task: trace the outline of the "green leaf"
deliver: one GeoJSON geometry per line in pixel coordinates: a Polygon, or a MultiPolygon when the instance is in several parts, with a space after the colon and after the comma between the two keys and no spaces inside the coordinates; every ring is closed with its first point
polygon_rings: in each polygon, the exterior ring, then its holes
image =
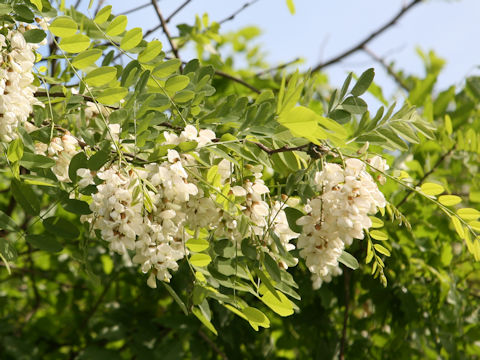
{"type": "Polygon", "coordinates": [[[52,235],[48,234],[41,234],[39,235],[27,235],[25,240],[38,249],[53,253],[59,252],[64,248],[52,235]]]}
{"type": "Polygon", "coordinates": [[[435,196],[444,192],[444,190],[443,186],[440,185],[435,183],[425,183],[421,185],[421,191],[427,195],[435,196]]]}
{"type": "Polygon", "coordinates": [[[7,157],[9,161],[13,163],[22,159],[23,155],[24,146],[22,141],[19,137],[10,143],[8,147],[7,153],[7,157]]]}
{"type": "Polygon", "coordinates": [[[173,101],[176,103],[185,103],[191,100],[195,97],[195,92],[188,90],[184,90],[175,94],[174,98],[173,96],[173,101]]]}
{"type": "Polygon", "coordinates": [[[59,46],[63,51],[73,53],[79,53],[87,49],[90,45],[90,40],[88,36],[81,34],[77,34],[75,35],[63,38],[62,39],[59,44],[59,46]]]}
{"type": "Polygon", "coordinates": [[[20,165],[28,169],[41,168],[50,168],[54,166],[55,166],[55,160],[52,159],[42,155],[39,155],[27,152],[24,152],[22,159],[20,161],[20,165]]]}
{"type": "Polygon", "coordinates": [[[281,275],[280,271],[279,266],[275,260],[267,253],[265,253],[264,256],[264,264],[267,271],[270,276],[274,281],[279,282],[281,281],[281,275]]]}
{"type": "Polygon", "coordinates": [[[143,38],[142,29],[138,27],[130,30],[124,35],[120,43],[120,47],[124,50],[127,51],[134,48],[142,41],[143,38]]]}
{"type": "Polygon", "coordinates": [[[293,308],[293,304],[282,292],[277,292],[279,299],[273,294],[269,291],[261,297],[261,301],[263,302],[276,313],[281,316],[284,317],[292,315],[294,312],[293,308]]]}
{"type": "Polygon", "coordinates": [[[39,11],[42,11],[43,7],[42,0],[30,0],[30,2],[36,6],[39,11]]]}
{"type": "Polygon", "coordinates": [[[2,211],[0,211],[0,229],[6,230],[9,231],[20,231],[20,229],[12,218],[6,214],[2,211]]]}
{"type": "Polygon", "coordinates": [[[95,17],[93,21],[97,24],[100,25],[104,23],[109,19],[111,12],[112,6],[110,5],[108,5],[99,10],[95,17]]]}
{"type": "Polygon", "coordinates": [[[105,66],[93,70],[88,73],[84,80],[87,84],[91,86],[98,87],[105,85],[109,83],[116,78],[117,73],[117,69],[115,67],[105,66]]]}
{"type": "MultiPolygon", "coordinates": [[[[138,56],[138,61],[142,63],[146,63],[149,62],[159,55],[162,49],[162,43],[158,40],[154,40],[150,42],[148,42],[146,47],[138,56]]],[[[171,59],[173,60],[177,60],[178,66],[180,65],[180,61],[177,59],[171,59]]],[[[176,71],[177,67],[172,73],[176,71]]],[[[165,76],[172,74],[170,73],[165,76]]],[[[159,76],[157,77],[163,77],[161,76],[157,75],[159,76]]]]}
{"type": "Polygon", "coordinates": [[[53,235],[63,237],[69,240],[75,239],[80,235],[79,231],[75,225],[69,221],[63,218],[58,217],[50,217],[43,220],[43,224],[46,230],[53,235]]]}
{"type": "Polygon", "coordinates": [[[384,222],[382,220],[372,216],[368,217],[371,219],[372,223],[371,227],[374,228],[380,228],[384,226],[384,222]]]}
{"type": "Polygon", "coordinates": [[[462,219],[467,220],[475,220],[479,218],[480,216],[480,211],[477,210],[472,208],[462,208],[457,211],[457,213],[462,219]]]}
{"type": "Polygon", "coordinates": [[[408,141],[412,143],[416,143],[420,142],[418,137],[409,125],[404,122],[398,121],[393,121],[395,122],[391,122],[390,127],[395,131],[397,135],[408,141]]]}
{"type": "Polygon", "coordinates": [[[443,195],[439,197],[438,200],[441,204],[447,206],[451,206],[456,205],[462,201],[462,200],[459,196],[453,195],[443,195]]]}
{"type": "Polygon", "coordinates": [[[83,69],[93,64],[100,58],[102,54],[102,50],[98,49],[91,49],[80,53],[73,59],[72,64],[72,65],[78,69],[83,69]]]}
{"type": "Polygon", "coordinates": [[[13,10],[14,10],[14,14],[21,18],[21,20],[28,22],[32,22],[33,21],[35,16],[34,14],[27,6],[23,5],[14,5],[13,10]]]}
{"type": "Polygon", "coordinates": [[[2,3],[0,3],[0,15],[6,15],[12,12],[13,9],[11,5],[2,3]]]}
{"type": "Polygon", "coordinates": [[[200,252],[205,250],[208,249],[209,245],[209,243],[207,240],[203,239],[199,239],[191,238],[193,239],[189,239],[186,243],[187,248],[191,251],[194,252],[200,252]]]}
{"type": "Polygon", "coordinates": [[[74,35],[78,30],[78,26],[76,22],[72,18],[68,16],[59,16],[52,21],[48,28],[50,32],[56,36],[61,37],[70,37],[74,35]]]}
{"type": "Polygon", "coordinates": [[[167,92],[168,93],[172,95],[179,91],[185,89],[188,85],[190,81],[189,77],[184,75],[176,75],[171,77],[167,80],[165,84],[165,88],[167,92]]]}
{"type": "Polygon", "coordinates": [[[78,169],[83,168],[87,169],[88,167],[88,160],[84,152],[79,152],[72,158],[70,162],[68,171],[69,177],[72,182],[76,182],[77,178],[77,174],[76,173],[78,169]]]}
{"type": "Polygon", "coordinates": [[[35,216],[40,213],[40,205],[39,198],[34,192],[31,187],[21,182],[16,179],[12,179],[11,185],[11,189],[12,193],[16,200],[25,211],[29,214],[35,216]]]}
{"type": "Polygon", "coordinates": [[[349,96],[351,97],[346,98],[341,105],[341,108],[352,114],[360,114],[360,115],[366,112],[368,108],[366,103],[365,102],[365,101],[360,98],[353,96],[349,96]]]}
{"type": "Polygon", "coordinates": [[[79,215],[86,215],[92,213],[87,202],[75,199],[67,199],[63,205],[63,207],[66,211],[79,215]]]}
{"type": "Polygon", "coordinates": [[[166,289],[177,303],[186,316],[188,316],[188,312],[187,308],[182,300],[171,286],[164,282],[162,282],[162,283],[166,289]]]}
{"type": "Polygon", "coordinates": [[[472,229],[476,231],[480,231],[480,221],[470,221],[469,224],[470,227],[472,227],[472,229]]]}
{"type": "Polygon", "coordinates": [[[380,241],[384,241],[388,240],[388,235],[384,232],[377,230],[373,230],[369,232],[370,236],[375,239],[380,241]]]}
{"type": "Polygon", "coordinates": [[[339,256],[338,261],[343,264],[349,268],[354,270],[358,269],[359,265],[359,264],[356,258],[347,252],[343,250],[341,255],[339,256]]]}
{"type": "Polygon", "coordinates": [[[110,153],[105,149],[103,149],[98,151],[88,159],[88,169],[92,170],[93,171],[97,171],[108,161],[110,157],[110,153]]]}
{"type": "Polygon", "coordinates": [[[292,15],[295,14],[295,6],[293,0],[286,0],[287,6],[289,10],[292,15]]]}
{"type": "Polygon", "coordinates": [[[357,81],[355,85],[351,91],[351,94],[355,96],[359,96],[366,92],[373,81],[375,74],[374,70],[375,69],[371,68],[361,74],[360,78],[357,81]]]}
{"type": "Polygon", "coordinates": [[[176,59],[171,59],[164,62],[163,62],[154,68],[153,75],[157,78],[165,78],[170,75],[177,71],[180,66],[181,62],[180,60],[175,58],[176,59]]]}
{"type": "Polygon", "coordinates": [[[113,105],[123,99],[128,93],[128,89],[127,89],[123,87],[116,87],[112,88],[108,88],[104,90],[100,93],[96,94],[96,97],[99,102],[106,105],[113,105]]]}
{"type": "Polygon", "coordinates": [[[40,29],[32,29],[27,31],[23,34],[26,41],[26,42],[31,43],[39,43],[45,39],[46,37],[46,32],[40,29]]]}
{"type": "Polygon", "coordinates": [[[128,21],[127,16],[123,15],[119,15],[111,21],[106,30],[106,35],[111,36],[116,36],[124,32],[126,28],[128,21]]]}
{"type": "Polygon", "coordinates": [[[270,322],[269,320],[264,313],[257,309],[252,307],[246,307],[242,309],[241,310],[241,311],[250,323],[259,326],[266,328],[270,327],[270,322]]]}
{"type": "Polygon", "coordinates": [[[383,246],[379,244],[374,244],[374,247],[376,251],[384,255],[390,257],[388,256],[392,256],[391,255],[390,251],[383,246]]]}
{"type": "Polygon", "coordinates": [[[288,110],[284,110],[278,118],[278,122],[289,129],[295,136],[306,138],[315,143],[319,144],[318,139],[328,139],[328,134],[319,128],[318,124],[321,119],[322,118],[312,110],[302,106],[298,106],[288,110]]]}
{"type": "Polygon", "coordinates": [[[455,216],[451,216],[451,219],[455,229],[460,238],[464,239],[465,237],[465,231],[459,219],[455,216]]]}
{"type": "Polygon", "coordinates": [[[191,256],[189,260],[192,265],[195,266],[202,267],[207,266],[211,261],[211,257],[207,254],[199,253],[191,256]]]}
{"type": "Polygon", "coordinates": [[[210,331],[216,335],[218,335],[218,333],[217,331],[211,322],[202,314],[201,310],[195,307],[192,309],[192,313],[207,327],[210,331]]]}

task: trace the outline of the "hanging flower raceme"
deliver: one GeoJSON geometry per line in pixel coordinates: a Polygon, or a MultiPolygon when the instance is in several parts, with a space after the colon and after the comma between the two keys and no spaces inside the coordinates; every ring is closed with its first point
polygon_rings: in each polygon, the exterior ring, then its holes
{"type": "Polygon", "coordinates": [[[29,115],[32,111],[32,105],[40,103],[34,98],[34,93],[38,88],[33,84],[34,78],[32,71],[35,60],[35,55],[34,51],[38,46],[26,42],[21,30],[9,29],[5,35],[0,34],[0,141],[9,142],[17,137],[16,129],[19,125],[25,123],[29,115]]]}
{"type": "Polygon", "coordinates": [[[354,239],[364,239],[364,230],[371,227],[372,223],[368,215],[377,213],[377,208],[383,208],[386,204],[385,198],[378,188],[371,175],[367,173],[363,162],[357,159],[346,159],[344,168],[337,164],[329,163],[325,164],[324,169],[315,175],[315,182],[320,195],[308,201],[305,207],[306,215],[298,219],[297,224],[303,226],[303,231],[298,240],[297,247],[301,249],[300,254],[306,261],[307,266],[312,273],[313,286],[317,288],[321,286],[322,282],[329,282],[333,276],[341,274],[338,259],[342,253],[345,246],[350,245],[354,239]]]}
{"type": "Polygon", "coordinates": [[[285,204],[277,201],[271,206],[267,197],[271,190],[262,182],[262,167],[251,167],[246,178],[241,181],[235,178],[232,163],[213,154],[209,155],[216,166],[219,183],[212,187],[205,186],[197,158],[201,148],[211,143],[216,134],[210,130],[198,130],[189,124],[179,135],[168,131],[163,134],[165,140],[161,145],[179,145],[185,142],[197,142],[197,147],[194,151],[182,154],[174,149],[169,149],[163,162],[151,163],[139,168],[122,169],[117,165],[109,165],[95,173],[85,168],[77,170],[79,188],[101,182],[90,204],[91,214],[81,217],[82,221],[90,223],[92,230],[98,230],[102,238],[109,243],[110,249],[122,255],[131,254],[133,263],[138,264],[143,272],[150,274],[147,281],[149,286],[156,287],[156,279],[169,282],[172,272],[178,270],[178,262],[188,254],[185,244],[192,234],[203,229],[214,233],[216,238],[226,238],[236,242],[239,247],[243,238],[254,237],[282,266],[287,267],[280,259],[279,250],[271,235],[273,233],[288,252],[295,247],[288,242],[299,235],[289,229],[286,215],[283,209],[285,204]],[[239,231],[239,216],[244,216],[249,223],[244,232],[239,231]],[[218,201],[227,197],[222,193],[227,189],[230,202],[218,201]]]}

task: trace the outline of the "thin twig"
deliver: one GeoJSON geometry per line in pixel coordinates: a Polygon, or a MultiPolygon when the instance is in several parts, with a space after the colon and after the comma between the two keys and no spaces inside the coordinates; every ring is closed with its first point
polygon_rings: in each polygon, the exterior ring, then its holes
{"type": "Polygon", "coordinates": [[[83,322],[81,328],[84,330],[86,330],[90,321],[90,320],[96,312],[103,301],[110,288],[118,274],[118,272],[114,272],[111,276],[108,282],[105,286],[102,292],[95,303],[91,309],[88,313],[83,322]]]}
{"type": "Polygon", "coordinates": [[[126,11],[120,14],[122,15],[126,15],[142,9],[150,6],[151,4],[152,3],[148,3],[141,5],[126,11]]]}
{"type": "Polygon", "coordinates": [[[161,24],[158,25],[151,29],[145,32],[144,37],[145,38],[154,32],[160,29],[161,28],[162,28],[161,24]]]}
{"type": "MultiPolygon", "coordinates": [[[[456,144],[440,157],[431,169],[426,173],[424,175],[417,183],[415,186],[415,188],[422,185],[425,180],[434,172],[449,155],[451,155],[456,148],[456,144]]],[[[404,204],[409,197],[413,193],[412,190],[409,190],[402,200],[395,206],[398,208],[403,204],[404,204]]]]}
{"type": "Polygon", "coordinates": [[[305,150],[305,148],[309,147],[310,144],[305,144],[300,146],[294,147],[290,147],[286,145],[280,148],[272,149],[269,148],[261,143],[247,140],[250,143],[254,144],[269,155],[272,155],[277,153],[295,151],[300,151],[305,150]]]}
{"type": "Polygon", "coordinates": [[[300,56],[290,61],[279,65],[256,73],[256,76],[259,77],[265,74],[275,71],[281,70],[301,60],[300,56]]]}
{"type": "Polygon", "coordinates": [[[228,360],[228,358],[224,352],[220,349],[218,347],[202,330],[198,330],[198,333],[205,341],[222,359],[227,360],[228,360]]]}
{"type": "Polygon", "coordinates": [[[401,9],[392,19],[354,46],[340,54],[324,62],[320,63],[313,68],[312,72],[316,72],[328,66],[338,62],[352,54],[362,49],[370,42],[374,39],[392,26],[404,15],[411,9],[416,5],[420,3],[423,0],[413,0],[411,3],[401,9]]]}
{"type": "Polygon", "coordinates": [[[234,81],[248,88],[258,94],[262,93],[261,92],[259,89],[241,79],[229,74],[219,70],[215,70],[215,75],[223,77],[234,81]]]}
{"type": "Polygon", "coordinates": [[[77,0],[77,1],[74,6],[76,10],[77,8],[78,10],[78,8],[80,5],[82,1],[83,0],[77,0]]]}
{"type": "Polygon", "coordinates": [[[250,6],[259,1],[260,0],[254,0],[246,3],[240,8],[234,12],[234,13],[229,16],[218,22],[220,25],[228,21],[229,21],[233,20],[236,16],[250,6]]]}
{"type": "Polygon", "coordinates": [[[189,4],[192,0],[187,0],[175,10],[173,12],[170,16],[167,17],[166,21],[167,25],[175,15],[180,12],[183,8],[189,4]]]}
{"type": "Polygon", "coordinates": [[[401,77],[393,70],[392,66],[386,63],[385,59],[379,56],[375,53],[365,46],[361,49],[364,51],[374,60],[380,64],[395,81],[397,84],[405,90],[408,91],[410,90],[407,85],[401,77]]]}
{"type": "Polygon", "coordinates": [[[180,57],[176,46],[173,41],[167,26],[167,24],[160,10],[158,5],[157,0],[151,0],[151,4],[152,4],[159,19],[161,23],[161,27],[163,28],[163,31],[167,38],[170,44],[172,51],[174,54],[176,58],[180,59],[180,57]]]}
{"type": "MultiPolygon", "coordinates": [[[[57,98],[61,97],[62,98],[66,98],[66,95],[62,93],[49,93],[48,95],[52,98],[57,98]]],[[[47,93],[45,92],[40,91],[36,91],[34,94],[35,97],[47,97],[47,93]]],[[[82,96],[85,101],[95,102],[93,101],[95,101],[92,97],[80,94],[74,94],[77,96],[82,96]]],[[[118,108],[118,107],[113,106],[105,105],[102,104],[102,106],[115,110],[119,109],[118,108]]]]}
{"type": "Polygon", "coordinates": [[[97,7],[95,11],[95,15],[97,15],[103,4],[104,4],[105,0],[99,0],[97,7]]]}
{"type": "Polygon", "coordinates": [[[351,272],[347,269],[345,269],[344,278],[345,303],[344,318],[343,322],[342,335],[340,342],[340,347],[339,360],[344,360],[344,356],[345,348],[347,337],[347,328],[349,315],[350,295],[350,288],[351,272]]]}

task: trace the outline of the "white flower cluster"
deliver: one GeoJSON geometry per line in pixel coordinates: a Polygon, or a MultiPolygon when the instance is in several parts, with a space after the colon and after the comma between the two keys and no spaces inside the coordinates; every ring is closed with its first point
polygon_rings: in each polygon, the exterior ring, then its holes
{"type": "Polygon", "coordinates": [[[307,214],[297,220],[297,224],[303,226],[303,231],[298,240],[297,246],[300,250],[300,254],[306,261],[307,266],[312,273],[313,288],[319,288],[323,282],[329,282],[333,276],[341,274],[338,259],[346,245],[350,245],[354,239],[364,239],[364,229],[370,228],[372,223],[368,215],[377,213],[377,208],[385,207],[386,201],[370,174],[366,172],[364,163],[357,159],[346,159],[344,168],[337,164],[331,163],[325,164],[324,169],[316,174],[315,181],[320,195],[308,201],[305,210],[307,214]]]}
{"type": "MultiPolygon", "coordinates": [[[[91,223],[91,229],[100,231],[102,238],[108,242],[111,250],[124,255],[130,250],[134,253],[132,262],[138,264],[144,273],[150,273],[146,284],[156,288],[156,280],[169,281],[172,271],[178,270],[178,261],[188,254],[184,243],[192,237],[191,233],[201,229],[215,232],[216,237],[237,240],[238,247],[244,237],[256,236],[266,248],[275,257],[276,247],[267,230],[271,229],[289,251],[295,247],[288,242],[299,235],[290,230],[282,203],[276,201],[271,208],[264,197],[270,192],[261,178],[261,167],[254,167],[251,171],[252,176],[241,184],[230,187],[230,183],[239,183],[232,177],[232,163],[223,159],[218,164],[218,173],[220,177],[220,186],[214,191],[201,185],[196,153],[180,154],[175,149],[169,149],[165,161],[149,164],[142,168],[131,169],[128,173],[114,165],[94,173],[86,169],[77,170],[80,188],[94,183],[95,176],[104,182],[97,186],[98,192],[93,194],[90,206],[93,214],[82,216],[81,220],[91,223]],[[230,190],[229,196],[233,196],[236,204],[219,204],[217,196],[225,187],[230,190]],[[241,212],[251,221],[245,234],[240,233],[236,216],[241,212]]],[[[169,132],[164,133],[165,141],[162,145],[178,145],[187,141],[196,141],[199,148],[211,143],[216,134],[210,130],[202,130],[198,132],[194,126],[188,125],[179,135],[169,132]]]]}
{"type": "Polygon", "coordinates": [[[71,160],[79,151],[79,145],[77,139],[68,132],[67,132],[61,137],[53,137],[49,145],[42,143],[35,143],[35,153],[47,156],[51,158],[56,162],[52,169],[53,172],[60,182],[70,182],[68,171],[71,160]]]}
{"type": "Polygon", "coordinates": [[[6,36],[0,34],[0,141],[9,142],[17,137],[16,129],[20,124],[25,123],[32,110],[32,105],[38,103],[34,96],[37,87],[33,85],[34,78],[32,71],[35,60],[35,56],[34,49],[39,46],[27,43],[21,31],[13,29],[9,29],[6,36]]]}

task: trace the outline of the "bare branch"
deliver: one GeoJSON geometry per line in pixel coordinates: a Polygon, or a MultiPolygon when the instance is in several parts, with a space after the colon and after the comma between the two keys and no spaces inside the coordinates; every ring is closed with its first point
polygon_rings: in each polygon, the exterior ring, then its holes
{"type": "Polygon", "coordinates": [[[122,15],[126,15],[142,9],[150,6],[151,4],[152,3],[148,3],[141,5],[126,11],[120,14],[122,15]]]}
{"type": "Polygon", "coordinates": [[[177,48],[174,43],[171,36],[167,26],[167,24],[160,10],[158,5],[157,0],[151,0],[151,4],[152,4],[159,19],[161,23],[161,27],[163,28],[163,31],[167,38],[170,44],[172,51],[174,54],[176,58],[180,59],[179,54],[177,48]]]}
{"type": "Polygon", "coordinates": [[[395,81],[397,84],[405,90],[408,91],[410,90],[407,85],[401,77],[393,70],[392,66],[386,63],[385,59],[379,56],[365,46],[364,45],[363,49],[371,58],[380,64],[395,81]]]}
{"type": "Polygon", "coordinates": [[[298,57],[294,59],[285,63],[279,65],[256,73],[256,76],[259,77],[271,72],[281,70],[300,61],[301,59],[302,58],[298,57]]]}
{"type": "Polygon", "coordinates": [[[225,353],[220,350],[216,344],[201,330],[198,330],[198,333],[203,340],[205,340],[210,347],[224,360],[228,360],[228,359],[225,353]]]}
{"type": "Polygon", "coordinates": [[[167,25],[175,15],[180,12],[183,8],[189,4],[192,0],[186,0],[183,4],[178,7],[171,15],[167,17],[166,21],[167,25]]]}
{"type": "Polygon", "coordinates": [[[233,20],[236,16],[250,6],[254,4],[260,0],[254,0],[246,3],[232,14],[224,19],[218,22],[220,25],[228,21],[229,21],[233,20]]]}
{"type": "Polygon", "coordinates": [[[76,9],[79,7],[82,1],[83,0],[77,0],[74,6],[76,9]]]}
{"type": "MultiPolygon", "coordinates": [[[[62,93],[49,93],[41,91],[36,91],[34,94],[35,97],[44,97],[57,98],[61,97],[62,98],[66,98],[66,95],[62,93]]],[[[89,101],[94,102],[96,101],[92,97],[80,94],[76,94],[76,96],[82,96],[85,101],[89,101]]],[[[100,104],[103,106],[117,111],[118,107],[100,104]]]]}
{"type": "MultiPolygon", "coordinates": [[[[440,166],[445,159],[453,153],[456,148],[456,143],[452,148],[442,155],[428,172],[424,174],[424,176],[419,180],[415,186],[415,188],[422,185],[427,178],[440,166]]],[[[396,206],[398,208],[403,204],[404,204],[413,192],[410,189],[405,196],[396,206]]]]}
{"type": "Polygon", "coordinates": [[[248,88],[258,94],[262,93],[261,92],[261,91],[252,85],[248,83],[241,79],[234,76],[218,70],[215,70],[215,75],[223,77],[234,81],[248,88]]]}
{"type": "Polygon", "coordinates": [[[346,269],[345,268],[344,277],[345,304],[344,317],[343,323],[342,336],[340,342],[340,347],[339,360],[344,360],[345,345],[347,338],[347,328],[349,315],[350,295],[350,286],[351,274],[350,270],[346,269]]]}
{"type": "Polygon", "coordinates": [[[416,5],[420,3],[423,0],[413,0],[411,3],[401,9],[392,19],[354,46],[340,54],[328,60],[317,65],[313,68],[312,72],[316,72],[328,66],[338,62],[356,52],[362,49],[370,42],[374,39],[392,26],[404,15],[411,9],[416,5]]]}
{"type": "Polygon", "coordinates": [[[277,153],[295,151],[302,151],[309,147],[310,143],[295,147],[290,147],[286,145],[280,148],[272,149],[269,148],[261,143],[247,140],[250,143],[254,144],[269,155],[272,155],[277,153]]]}

